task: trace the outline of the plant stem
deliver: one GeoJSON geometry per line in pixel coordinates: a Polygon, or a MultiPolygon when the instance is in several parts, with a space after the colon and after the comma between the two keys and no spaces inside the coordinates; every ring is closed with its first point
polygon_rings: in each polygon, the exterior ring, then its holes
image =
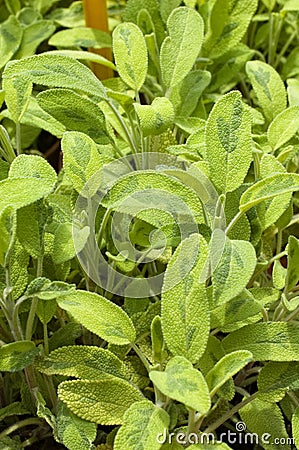
{"type": "Polygon", "coordinates": [[[130,146],[133,153],[138,153],[131,135],[121,115],[115,107],[112,102],[106,100],[107,103],[110,108],[114,114],[121,126],[127,138],[128,143],[130,146]]]}
{"type": "Polygon", "coordinates": [[[141,350],[136,344],[132,344],[132,347],[143,363],[148,372],[151,370],[151,366],[147,359],[141,350]]]}
{"type": "Polygon", "coordinates": [[[16,124],[16,147],[17,155],[20,155],[22,153],[21,144],[21,125],[18,121],[16,124]]]}
{"type": "Polygon", "coordinates": [[[230,410],[218,419],[203,431],[208,434],[208,433],[212,432],[222,425],[225,422],[229,419],[242,408],[252,401],[257,397],[259,393],[255,391],[255,393],[241,402],[236,405],[230,410]]]}
{"type": "Polygon", "coordinates": [[[27,418],[12,425],[4,430],[4,431],[0,433],[0,439],[1,439],[18,430],[29,425],[42,425],[43,423],[43,421],[39,418],[27,418]]]}
{"type": "Polygon", "coordinates": [[[234,226],[239,220],[243,215],[244,213],[244,211],[239,211],[235,216],[227,227],[225,231],[225,234],[228,235],[231,230],[234,226]]]}
{"type": "MultiPolygon", "coordinates": [[[[26,326],[25,339],[27,340],[31,340],[33,332],[33,326],[36,313],[36,311],[38,303],[38,297],[33,297],[28,317],[26,326]]],[[[36,277],[41,277],[42,275],[43,258],[41,257],[40,256],[37,260],[37,264],[36,277]]]]}

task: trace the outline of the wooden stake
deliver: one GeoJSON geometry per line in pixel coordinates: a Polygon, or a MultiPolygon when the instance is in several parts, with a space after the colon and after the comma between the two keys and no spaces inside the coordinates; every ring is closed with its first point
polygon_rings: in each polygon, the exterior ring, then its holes
{"type": "MultiPolygon", "coordinates": [[[[102,31],[109,32],[108,21],[108,15],[107,4],[106,0],[84,0],[85,22],[87,27],[94,28],[102,31]]],[[[105,79],[113,77],[113,70],[109,68],[96,63],[92,63],[92,69],[96,76],[100,79],[105,79]]],[[[98,54],[112,61],[112,52],[110,48],[105,48],[103,49],[89,49],[90,51],[98,54]]]]}

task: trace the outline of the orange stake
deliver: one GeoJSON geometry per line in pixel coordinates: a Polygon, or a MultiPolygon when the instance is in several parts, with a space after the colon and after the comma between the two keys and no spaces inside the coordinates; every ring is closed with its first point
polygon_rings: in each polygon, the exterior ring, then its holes
{"type": "MultiPolygon", "coordinates": [[[[97,29],[102,31],[109,32],[108,21],[108,17],[107,4],[106,0],[84,0],[84,4],[85,18],[86,26],[97,29]]],[[[92,69],[96,76],[100,79],[104,79],[113,77],[113,71],[109,68],[96,63],[92,63],[92,69]]],[[[110,48],[105,48],[103,49],[91,49],[89,50],[100,55],[112,61],[112,52],[110,48]]]]}

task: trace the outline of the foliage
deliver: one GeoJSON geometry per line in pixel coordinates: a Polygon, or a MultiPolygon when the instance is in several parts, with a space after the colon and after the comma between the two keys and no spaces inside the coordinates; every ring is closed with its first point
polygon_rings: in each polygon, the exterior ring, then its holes
{"type": "Polygon", "coordinates": [[[85,27],[82,1],[42,0],[0,0],[0,106],[0,371],[1,409],[0,448],[18,449],[33,446],[74,450],[113,449],[117,450],[238,449],[228,434],[235,429],[242,448],[293,448],[299,445],[299,287],[299,158],[299,25],[297,0],[134,0],[108,2],[110,33],[85,27]],[[96,62],[114,70],[115,77],[100,81],[91,69],[96,62]],[[114,63],[89,49],[112,48],[114,63]],[[247,443],[246,430],[259,441],[247,443]]]}

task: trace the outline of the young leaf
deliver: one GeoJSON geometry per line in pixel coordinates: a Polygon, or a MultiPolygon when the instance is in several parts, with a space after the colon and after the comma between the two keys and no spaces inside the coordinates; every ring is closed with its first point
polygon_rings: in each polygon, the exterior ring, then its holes
{"type": "Polygon", "coordinates": [[[288,269],[284,268],[279,260],[274,261],[272,277],[273,277],[273,284],[276,289],[283,289],[285,286],[285,281],[287,270],[288,269]]]}
{"type": "Polygon", "coordinates": [[[18,77],[22,79],[18,87],[22,89],[23,80],[29,80],[34,83],[50,87],[56,87],[76,90],[101,99],[107,98],[105,88],[98,78],[93,74],[89,68],[70,57],[50,53],[37,55],[18,61],[13,61],[7,64],[3,73],[3,80],[12,80],[18,77]]]}
{"type": "Polygon", "coordinates": [[[63,298],[59,298],[58,303],[61,308],[67,311],[86,328],[112,344],[123,345],[134,342],[135,338],[135,329],[130,319],[124,311],[120,307],[101,296],[95,293],[77,290],[76,292],[70,293],[63,298]],[[106,320],[109,316],[109,321],[106,320]]]}
{"type": "Polygon", "coordinates": [[[153,352],[153,357],[155,361],[162,363],[163,361],[164,342],[162,329],[161,318],[160,316],[156,316],[153,320],[151,324],[151,336],[153,352]]]}
{"type": "Polygon", "coordinates": [[[71,181],[75,189],[80,193],[82,190],[85,184],[102,166],[104,161],[93,140],[85,134],[74,131],[64,133],[61,145],[62,145],[64,167],[66,175],[71,181]]]}
{"type": "Polygon", "coordinates": [[[75,27],[77,28],[59,31],[52,36],[49,41],[49,45],[56,47],[83,47],[88,48],[88,47],[97,49],[111,47],[111,38],[109,34],[103,31],[97,29],[85,27],[75,27]]]}
{"type": "Polygon", "coordinates": [[[123,23],[118,25],[113,32],[113,48],[116,66],[120,76],[127,85],[136,91],[140,90],[145,80],[147,72],[147,62],[148,58],[147,53],[147,49],[144,37],[139,27],[132,23],[123,23]]]}
{"type": "Polygon", "coordinates": [[[165,395],[184,404],[189,408],[191,408],[197,411],[201,414],[206,414],[209,410],[211,405],[209,391],[207,384],[203,376],[199,370],[193,368],[192,363],[180,356],[174,356],[168,363],[164,372],[154,370],[150,371],[149,376],[152,381],[159,390],[165,395]]]}
{"type": "Polygon", "coordinates": [[[123,423],[123,416],[127,409],[134,403],[144,399],[140,391],[128,382],[118,378],[110,378],[98,381],[80,380],[62,382],[58,388],[58,396],[68,407],[73,413],[86,420],[104,425],[118,425],[123,423]]]}
{"type": "Polygon", "coordinates": [[[162,294],[162,326],[164,338],[170,351],[175,355],[181,355],[193,362],[198,361],[205,349],[208,338],[210,327],[209,309],[205,289],[205,284],[198,282],[205,265],[208,254],[208,248],[207,244],[202,236],[194,234],[183,241],[178,247],[168,265],[165,273],[164,284],[165,291],[162,294]],[[173,282],[176,276],[176,271],[183,271],[187,261],[189,264],[193,256],[193,267],[187,275],[178,283],[173,286],[173,282]],[[167,291],[167,285],[172,286],[167,291]]]}
{"type": "Polygon", "coordinates": [[[215,105],[209,116],[206,127],[206,156],[210,166],[211,180],[219,191],[224,192],[231,192],[241,185],[248,171],[252,159],[251,144],[251,113],[243,106],[241,94],[237,91],[233,91],[221,98],[215,105]]]}
{"type": "Polygon", "coordinates": [[[298,267],[299,261],[299,243],[298,239],[291,235],[292,236],[289,236],[287,249],[288,251],[288,262],[286,280],[286,287],[287,291],[289,291],[294,288],[297,284],[299,279],[298,267]]]}
{"type": "Polygon", "coordinates": [[[47,300],[41,300],[41,298],[38,302],[37,306],[36,313],[41,323],[45,325],[50,322],[55,313],[57,308],[57,304],[55,299],[47,300]]]}
{"type": "Polygon", "coordinates": [[[210,392],[211,399],[221,386],[233,376],[237,373],[246,365],[253,360],[251,352],[245,350],[241,350],[230,353],[226,355],[210,370],[206,376],[206,381],[208,385],[210,392]]]}
{"type": "Polygon", "coordinates": [[[134,104],[134,107],[137,114],[140,125],[142,131],[144,136],[154,135],[162,133],[172,126],[174,121],[174,112],[172,104],[166,97],[158,97],[153,100],[152,105],[146,105],[134,104]]]}
{"type": "Polygon", "coordinates": [[[48,375],[53,375],[55,374],[83,379],[95,380],[100,379],[106,374],[121,378],[126,378],[126,368],[123,362],[108,350],[93,346],[77,346],[64,346],[51,352],[49,356],[39,361],[36,365],[38,370],[48,375]]]}
{"type": "Polygon", "coordinates": [[[297,323],[275,322],[261,322],[263,323],[251,324],[244,327],[231,333],[223,339],[222,344],[226,353],[238,350],[242,350],[246,349],[252,353],[254,360],[287,361],[299,361],[299,327],[297,323]]]}
{"type": "Polygon", "coordinates": [[[257,8],[258,1],[246,0],[233,2],[229,0],[217,0],[212,3],[212,8],[209,17],[208,31],[205,38],[204,49],[204,54],[208,57],[214,59],[218,58],[236,46],[241,40],[246,32],[251,19],[257,8]]]}
{"type": "Polygon", "coordinates": [[[242,195],[240,201],[240,211],[244,212],[253,207],[266,200],[271,199],[276,196],[279,196],[285,193],[299,191],[299,175],[292,173],[278,173],[265,178],[265,179],[259,181],[247,189],[242,195]]]}
{"type": "Polygon", "coordinates": [[[240,294],[249,281],[254,271],[256,264],[256,256],[254,248],[251,243],[246,241],[230,240],[227,237],[225,245],[220,261],[212,275],[213,289],[213,301],[215,306],[218,306],[230,300],[240,294]]]}
{"type": "Polygon", "coordinates": [[[164,432],[164,429],[168,429],[169,423],[169,417],[166,411],[156,406],[151,402],[147,400],[134,403],[126,412],[123,419],[123,424],[117,433],[114,442],[114,450],[137,450],[141,448],[144,450],[159,450],[161,446],[157,439],[157,435],[164,432]]]}
{"type": "Polygon", "coordinates": [[[2,22],[0,26],[0,69],[2,69],[5,65],[12,57],[19,47],[21,43],[23,32],[22,28],[19,22],[13,14],[7,20],[2,22]]]}
{"type": "Polygon", "coordinates": [[[280,438],[278,443],[275,443],[275,448],[279,450],[290,450],[291,448],[289,444],[287,444],[288,440],[288,436],[285,425],[282,413],[278,405],[260,400],[261,399],[255,399],[239,411],[242,419],[250,431],[250,432],[255,433],[259,436],[261,442],[263,442],[263,447],[265,450],[269,450],[273,448],[273,443],[272,439],[277,436],[280,438]]]}
{"type": "Polygon", "coordinates": [[[246,71],[266,118],[270,122],[280,113],[286,109],[286,93],[284,85],[278,73],[269,65],[260,61],[249,61],[246,65],[246,71]]]}
{"type": "Polygon", "coordinates": [[[267,133],[268,140],[274,151],[280,148],[294,136],[298,130],[299,126],[299,106],[294,106],[285,110],[276,116],[269,126],[267,133]]]}
{"type": "Polygon", "coordinates": [[[39,20],[24,28],[22,40],[17,52],[14,55],[14,59],[19,59],[33,55],[36,51],[39,45],[48,38],[52,35],[55,30],[55,26],[52,21],[48,20],[39,20]]]}
{"type": "Polygon", "coordinates": [[[38,348],[36,348],[34,343],[30,341],[19,341],[3,345],[0,349],[0,371],[16,372],[21,370],[32,363],[39,352],[38,348]]]}
{"type": "Polygon", "coordinates": [[[104,114],[97,104],[87,98],[76,93],[69,89],[50,89],[40,93],[37,97],[38,105],[45,111],[53,117],[59,122],[68,130],[73,130],[77,132],[83,132],[90,136],[96,143],[106,144],[110,142],[106,127],[104,114]]]}
{"type": "Polygon", "coordinates": [[[40,299],[45,301],[55,299],[60,296],[66,295],[70,291],[74,290],[75,286],[61,281],[52,281],[44,277],[38,277],[33,280],[28,286],[24,295],[26,298],[33,297],[37,297],[40,299]]]}
{"type": "Polygon", "coordinates": [[[173,10],[167,21],[167,26],[169,34],[165,39],[161,47],[160,56],[160,61],[163,81],[167,88],[171,88],[178,84],[189,72],[194,64],[202,46],[203,38],[203,30],[204,26],[202,18],[194,9],[190,9],[186,7],[180,7],[173,10]],[[194,40],[194,35],[197,38],[194,40]]]}
{"type": "Polygon", "coordinates": [[[97,428],[96,424],[84,420],[75,415],[61,402],[58,403],[57,420],[57,434],[60,442],[69,450],[89,450],[94,447],[92,444],[96,437],[97,433],[97,428]]]}

